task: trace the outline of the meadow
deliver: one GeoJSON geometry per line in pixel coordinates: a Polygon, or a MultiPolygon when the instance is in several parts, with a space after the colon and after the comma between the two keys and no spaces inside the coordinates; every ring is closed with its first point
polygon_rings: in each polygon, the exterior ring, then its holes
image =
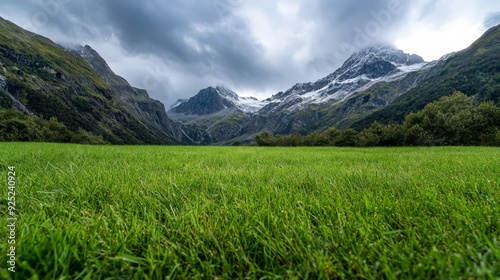
{"type": "Polygon", "coordinates": [[[0,222],[0,279],[357,279],[494,279],[500,276],[500,149],[483,147],[395,148],[305,148],[227,147],[114,146],[88,146],[64,144],[24,143],[0,143],[0,194],[2,218],[0,222]],[[15,211],[18,218],[15,233],[16,273],[8,271],[8,182],[9,167],[15,167],[15,211]]]}

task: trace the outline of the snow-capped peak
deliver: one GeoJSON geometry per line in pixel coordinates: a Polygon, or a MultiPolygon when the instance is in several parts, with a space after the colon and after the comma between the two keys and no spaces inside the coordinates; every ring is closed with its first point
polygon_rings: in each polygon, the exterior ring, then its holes
{"type": "Polygon", "coordinates": [[[202,90],[195,96],[189,99],[180,99],[170,108],[169,113],[174,114],[199,115],[203,115],[216,113],[222,110],[232,110],[237,109],[247,113],[255,113],[269,103],[265,101],[260,101],[253,97],[241,97],[235,92],[227,87],[222,85],[219,85],[215,87],[209,87],[202,90]]]}
{"type": "Polygon", "coordinates": [[[389,46],[380,45],[378,46],[368,47],[354,54],[349,58],[346,61],[343,66],[329,76],[327,78],[332,78],[351,79],[363,75],[373,78],[379,77],[387,75],[398,67],[407,66],[424,63],[426,62],[420,56],[413,54],[407,54],[402,51],[389,46]]]}
{"type": "Polygon", "coordinates": [[[240,97],[234,91],[222,85],[219,85],[215,87],[215,89],[221,96],[237,100],[240,97]]]}
{"type": "Polygon", "coordinates": [[[379,82],[388,82],[401,79],[412,72],[418,71],[426,67],[427,63],[418,55],[405,53],[390,46],[380,45],[363,49],[349,57],[341,67],[331,74],[313,83],[307,83],[297,84],[287,91],[276,95],[269,99],[271,105],[264,109],[265,112],[277,110],[284,110],[293,111],[304,107],[313,103],[322,103],[334,100],[339,102],[344,100],[353,94],[364,90],[379,82]]]}
{"type": "Polygon", "coordinates": [[[268,102],[264,101],[260,101],[254,97],[241,97],[236,93],[232,90],[222,85],[219,85],[215,88],[220,95],[233,103],[239,109],[244,112],[248,113],[252,113],[256,112],[265,106],[268,102]]]}

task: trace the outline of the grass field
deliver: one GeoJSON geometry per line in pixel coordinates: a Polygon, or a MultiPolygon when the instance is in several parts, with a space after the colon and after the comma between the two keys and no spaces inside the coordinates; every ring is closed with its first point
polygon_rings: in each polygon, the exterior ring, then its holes
{"type": "Polygon", "coordinates": [[[1,279],[216,279],[253,278],[274,279],[386,278],[391,279],[484,279],[500,277],[500,149],[455,147],[439,148],[269,148],[247,147],[140,147],[2,143],[0,149],[1,192],[0,255],[1,279]],[[14,166],[16,171],[16,273],[8,272],[8,166],[14,166]]]}

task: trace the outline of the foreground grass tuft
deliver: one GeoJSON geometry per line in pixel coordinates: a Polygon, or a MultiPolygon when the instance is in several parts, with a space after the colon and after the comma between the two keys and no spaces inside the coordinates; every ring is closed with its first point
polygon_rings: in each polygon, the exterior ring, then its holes
{"type": "Polygon", "coordinates": [[[388,278],[441,279],[495,278],[500,276],[500,148],[378,148],[374,149],[332,148],[182,147],[131,147],[1,143],[0,148],[0,169],[5,187],[0,190],[2,216],[7,217],[7,166],[14,165],[17,171],[16,210],[19,218],[16,230],[16,274],[6,271],[8,231],[6,217],[0,221],[1,279],[174,279],[250,278],[275,279],[388,278]]]}

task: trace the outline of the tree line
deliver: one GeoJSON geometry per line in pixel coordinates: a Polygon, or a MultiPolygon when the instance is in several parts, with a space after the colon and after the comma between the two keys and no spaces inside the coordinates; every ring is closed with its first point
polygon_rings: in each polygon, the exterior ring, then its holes
{"type": "Polygon", "coordinates": [[[35,117],[13,109],[0,109],[0,141],[17,142],[50,142],[69,143],[92,144],[106,144],[107,142],[101,137],[82,129],[72,131],[63,124],[58,122],[56,118],[51,118],[48,120],[41,118],[35,118],[35,117]]]}
{"type": "Polygon", "coordinates": [[[456,92],[452,95],[443,97],[438,100],[428,104],[420,111],[411,113],[407,116],[402,124],[391,124],[385,125],[375,122],[369,127],[361,131],[357,131],[353,129],[343,129],[331,128],[324,132],[317,132],[307,135],[273,135],[267,131],[263,131],[255,136],[255,143],[260,146],[351,146],[364,147],[387,146],[416,146],[471,145],[500,146],[500,109],[492,102],[482,102],[477,106],[473,99],[460,92],[456,92]]]}

